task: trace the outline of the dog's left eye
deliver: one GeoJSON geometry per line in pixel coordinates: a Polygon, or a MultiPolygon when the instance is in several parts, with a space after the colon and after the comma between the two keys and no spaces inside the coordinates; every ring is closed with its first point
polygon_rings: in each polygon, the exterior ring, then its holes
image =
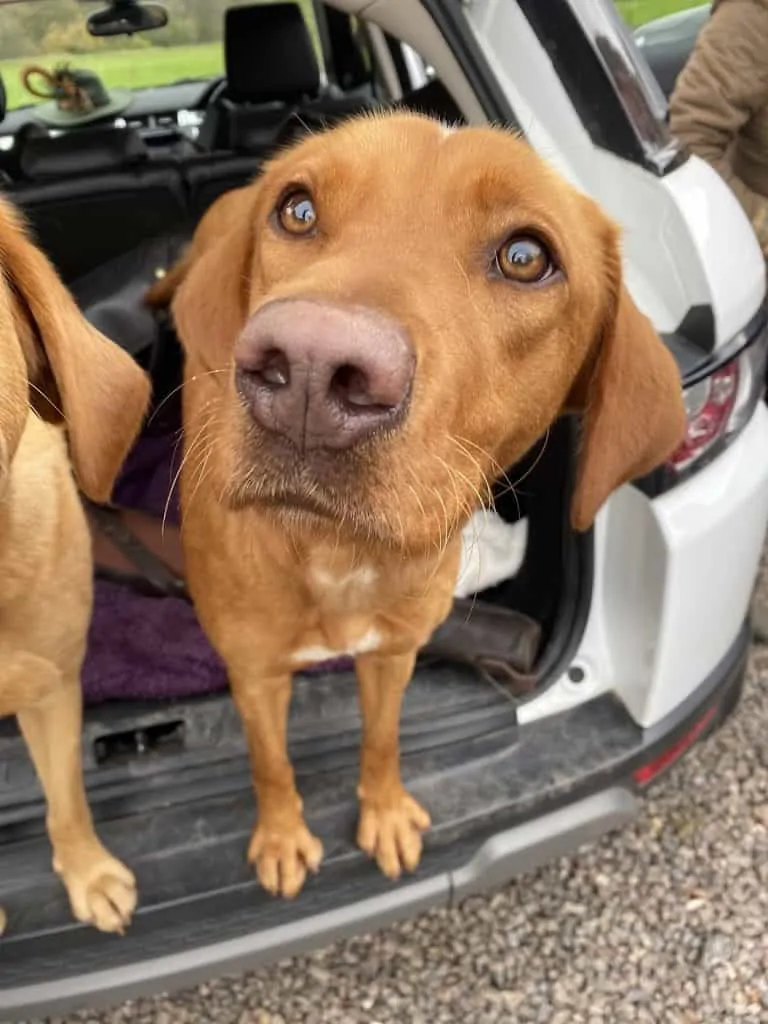
{"type": "Polygon", "coordinates": [[[285,196],[278,205],[276,213],[281,227],[287,232],[294,235],[306,235],[312,232],[316,226],[317,216],[313,201],[309,193],[302,189],[296,189],[285,196]]]}
{"type": "Polygon", "coordinates": [[[496,265],[500,273],[509,280],[524,284],[539,283],[552,275],[556,268],[553,258],[544,244],[533,237],[521,235],[508,239],[499,249],[496,254],[496,265]]]}

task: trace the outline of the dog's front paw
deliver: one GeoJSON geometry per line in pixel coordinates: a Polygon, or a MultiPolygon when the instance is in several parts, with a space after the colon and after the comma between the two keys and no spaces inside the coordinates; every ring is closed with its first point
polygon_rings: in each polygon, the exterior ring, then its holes
{"type": "Polygon", "coordinates": [[[249,861],[255,866],[260,883],[271,895],[281,895],[287,898],[295,897],[303,887],[308,870],[314,873],[318,871],[323,855],[322,843],[308,830],[303,820],[292,823],[259,823],[252,837],[248,854],[249,861]]]}
{"type": "Polygon", "coordinates": [[[420,862],[422,851],[422,832],[428,829],[431,823],[428,813],[401,787],[395,793],[376,799],[360,794],[360,818],[358,830],[358,844],[364,852],[375,859],[382,872],[391,879],[399,878],[403,869],[414,871],[420,862]]]}
{"type": "Polygon", "coordinates": [[[65,860],[57,856],[54,861],[54,869],[60,876],[68,892],[73,914],[79,921],[92,925],[102,932],[123,934],[130,922],[137,903],[136,881],[131,871],[96,842],[93,848],[83,853],[74,853],[65,860]]]}

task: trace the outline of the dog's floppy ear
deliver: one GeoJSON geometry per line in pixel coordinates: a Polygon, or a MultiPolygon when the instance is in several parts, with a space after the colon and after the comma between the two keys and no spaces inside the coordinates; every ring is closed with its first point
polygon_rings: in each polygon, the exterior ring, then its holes
{"type": "Polygon", "coordinates": [[[4,490],[11,464],[23,432],[29,412],[27,373],[26,363],[16,329],[9,290],[4,282],[0,281],[0,495],[4,490]]]}
{"type": "Polygon", "coordinates": [[[217,366],[231,357],[234,342],[246,319],[251,280],[251,265],[254,249],[254,208],[258,199],[258,185],[250,185],[225,194],[211,206],[199,224],[189,248],[169,274],[170,281],[153,287],[149,300],[162,294],[166,302],[172,293],[171,309],[177,332],[188,356],[194,354],[206,366],[217,366]]]}
{"type": "Polygon", "coordinates": [[[47,258],[27,237],[20,219],[8,205],[0,202],[0,263],[10,295],[16,334],[24,355],[29,386],[29,402],[45,420],[65,423],[75,476],[83,492],[94,501],[107,501],[120,468],[140,428],[149,398],[149,381],[130,356],[88,324],[47,258]]]}
{"type": "Polygon", "coordinates": [[[608,251],[606,314],[598,334],[596,346],[592,349],[569,402],[582,412],[582,435],[576,482],[571,508],[571,524],[577,531],[590,528],[599,509],[615,488],[649,472],[664,461],[683,439],[686,423],[680,376],[676,363],[647,318],[638,310],[622,281],[621,260],[616,229],[611,228],[608,251]]]}

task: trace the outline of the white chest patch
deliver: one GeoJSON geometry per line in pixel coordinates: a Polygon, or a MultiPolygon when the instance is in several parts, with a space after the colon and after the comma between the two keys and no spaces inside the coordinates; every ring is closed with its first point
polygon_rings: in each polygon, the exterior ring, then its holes
{"type": "Polygon", "coordinates": [[[372,652],[378,649],[382,638],[376,629],[372,628],[345,650],[334,650],[319,645],[302,648],[294,652],[291,660],[298,665],[314,664],[341,657],[350,656],[372,652]]]}

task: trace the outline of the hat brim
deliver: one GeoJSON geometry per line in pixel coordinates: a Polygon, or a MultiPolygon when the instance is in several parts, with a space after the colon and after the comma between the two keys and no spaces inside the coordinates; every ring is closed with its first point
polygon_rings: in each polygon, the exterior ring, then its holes
{"type": "Polygon", "coordinates": [[[69,127],[82,125],[116,116],[122,113],[130,106],[133,97],[131,91],[126,89],[111,89],[110,94],[110,100],[107,104],[97,108],[85,114],[79,114],[60,110],[54,102],[46,102],[33,107],[33,116],[47,125],[53,127],[69,127]]]}

